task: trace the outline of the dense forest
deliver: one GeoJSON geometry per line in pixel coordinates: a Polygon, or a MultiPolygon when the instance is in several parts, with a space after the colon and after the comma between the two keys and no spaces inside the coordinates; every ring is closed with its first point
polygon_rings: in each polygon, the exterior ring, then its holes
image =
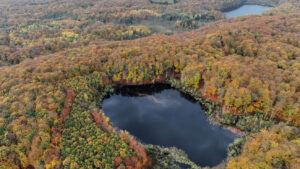
{"type": "MultiPolygon", "coordinates": [[[[92,0],[87,0],[83,2],[79,0],[64,0],[60,1],[50,0],[21,0],[13,1],[5,0],[0,2],[0,53],[1,51],[0,65],[7,65],[16,64],[27,58],[33,58],[42,55],[54,53],[71,47],[86,46],[92,41],[101,39],[112,40],[128,40],[159,33],[170,34],[187,31],[198,28],[209,22],[217,20],[224,19],[224,14],[221,12],[241,5],[247,1],[243,0],[181,0],[172,5],[164,5],[152,3],[148,0],[132,0],[128,1],[112,0],[104,0],[100,1],[92,0]]],[[[274,2],[270,0],[258,0],[254,3],[262,4],[279,5],[279,2],[274,2]]]]}
{"type": "Polygon", "coordinates": [[[246,134],[242,141],[238,140],[229,148],[229,155],[224,168],[299,168],[300,164],[300,6],[299,0],[180,0],[176,1],[144,0],[64,0],[60,1],[52,0],[1,0],[0,5],[0,168],[45,168],[49,169],[60,168],[151,168],[155,165],[146,148],[127,132],[115,129],[101,108],[102,100],[120,85],[137,85],[157,83],[171,84],[195,97],[200,97],[220,105],[221,112],[213,115],[223,125],[232,126],[243,130],[246,134]],[[270,5],[276,7],[260,16],[248,16],[229,19],[225,19],[224,11],[240,6],[245,3],[270,5]]]}

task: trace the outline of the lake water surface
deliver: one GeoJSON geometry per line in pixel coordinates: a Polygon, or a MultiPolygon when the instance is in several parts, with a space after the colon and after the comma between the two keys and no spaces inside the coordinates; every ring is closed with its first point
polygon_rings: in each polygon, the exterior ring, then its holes
{"type": "Polygon", "coordinates": [[[226,16],[226,18],[231,18],[236,17],[249,15],[253,14],[260,15],[265,11],[273,8],[274,7],[270,7],[258,5],[244,5],[234,10],[227,12],[225,12],[226,16]]]}
{"type": "Polygon", "coordinates": [[[174,146],[183,150],[187,153],[190,159],[200,166],[215,166],[227,157],[227,147],[237,136],[231,132],[218,126],[210,124],[209,121],[199,103],[187,98],[175,89],[166,89],[159,92],[156,92],[149,95],[137,96],[130,96],[127,94],[115,94],[104,100],[102,107],[105,113],[110,119],[115,127],[129,131],[133,135],[145,143],[169,147],[174,146]]]}

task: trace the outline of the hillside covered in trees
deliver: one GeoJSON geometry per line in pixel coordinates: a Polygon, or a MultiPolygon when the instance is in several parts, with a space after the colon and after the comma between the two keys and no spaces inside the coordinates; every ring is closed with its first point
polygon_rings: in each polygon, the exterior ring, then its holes
{"type": "MultiPolygon", "coordinates": [[[[63,0],[59,1],[51,0],[19,0],[15,1],[5,0],[0,1],[0,50],[1,54],[0,61],[0,65],[8,65],[17,64],[27,58],[32,58],[57,52],[71,47],[86,46],[92,41],[97,40],[128,40],[160,33],[166,34],[170,34],[187,31],[201,27],[207,23],[226,18],[222,12],[239,6],[247,2],[246,0],[181,0],[174,4],[170,5],[164,5],[152,3],[148,0],[88,0],[84,1],[76,0],[63,0]]],[[[286,3],[287,0],[282,1],[262,0],[253,0],[257,4],[268,4],[272,6],[281,6],[289,11],[298,9],[293,3],[286,3]]],[[[253,4],[253,1],[248,2],[253,4]]]]}
{"type": "Polygon", "coordinates": [[[154,164],[147,149],[127,132],[115,129],[100,108],[104,98],[120,85],[138,85],[156,83],[167,83],[199,99],[204,99],[219,106],[220,111],[212,111],[209,115],[221,125],[235,127],[247,133],[244,138],[235,142],[229,149],[229,156],[225,164],[219,167],[230,168],[299,168],[300,163],[300,3],[296,0],[273,1],[269,0],[192,0],[166,1],[130,0],[88,0],[84,1],[74,0],[53,1],[49,0],[19,0],[15,1],[3,0],[0,4],[0,168],[120,168],[153,168],[154,164]],[[259,16],[248,16],[230,19],[225,19],[223,11],[239,6],[244,3],[265,4],[277,7],[259,16]]]}

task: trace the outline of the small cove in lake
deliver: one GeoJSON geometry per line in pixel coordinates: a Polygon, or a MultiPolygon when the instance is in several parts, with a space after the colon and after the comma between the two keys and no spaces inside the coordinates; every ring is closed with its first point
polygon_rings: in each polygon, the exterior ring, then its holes
{"type": "Polygon", "coordinates": [[[261,15],[264,11],[274,8],[272,7],[257,5],[244,5],[236,9],[226,12],[225,11],[226,18],[232,18],[241,16],[252,15],[252,14],[255,15],[261,15]]]}
{"type": "Polygon", "coordinates": [[[192,161],[201,166],[215,166],[222,162],[227,156],[227,147],[237,136],[237,135],[219,126],[210,124],[209,120],[206,115],[199,102],[198,102],[174,89],[168,88],[157,91],[145,88],[145,92],[141,91],[135,92],[131,90],[125,90],[117,92],[103,101],[102,107],[105,113],[105,115],[109,117],[114,127],[129,131],[132,135],[136,137],[144,143],[169,147],[176,147],[185,151],[192,161]]]}

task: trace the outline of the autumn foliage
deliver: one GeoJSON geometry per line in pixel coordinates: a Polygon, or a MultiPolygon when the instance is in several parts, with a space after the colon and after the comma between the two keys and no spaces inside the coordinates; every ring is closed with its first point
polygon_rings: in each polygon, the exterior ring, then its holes
{"type": "Polygon", "coordinates": [[[270,131],[263,130],[259,133],[253,134],[247,137],[247,141],[243,148],[243,154],[230,160],[227,167],[228,169],[235,168],[288,168],[294,169],[299,168],[300,163],[299,158],[299,147],[300,143],[299,136],[299,128],[278,125],[273,127],[270,131]]]}
{"type": "Polygon", "coordinates": [[[300,52],[299,1],[293,0],[282,1],[278,4],[270,0],[259,0],[258,2],[281,6],[267,12],[262,16],[248,16],[224,20],[224,15],[221,11],[242,4],[242,0],[183,0],[171,5],[152,4],[147,0],[119,1],[120,0],[88,1],[44,1],[19,0],[15,1],[3,0],[0,5],[0,167],[9,168],[127,168],[145,168],[150,160],[141,144],[126,132],[120,133],[114,130],[107,117],[99,109],[105,96],[119,85],[139,85],[153,83],[167,83],[174,78],[183,88],[192,89],[203,96],[221,105],[223,113],[234,114],[240,117],[259,116],[272,121],[281,121],[291,126],[281,129],[265,129],[248,137],[240,157],[236,157],[228,163],[229,168],[251,167],[262,166],[261,168],[276,167],[297,168],[299,156],[299,135],[294,133],[300,125],[300,52]],[[167,22],[171,33],[181,32],[201,26],[199,29],[170,36],[161,34],[152,35],[155,31],[149,32],[150,27],[157,21],[167,22]],[[175,23],[187,28],[172,30],[175,23]],[[201,23],[216,21],[203,26],[201,23]]]}

